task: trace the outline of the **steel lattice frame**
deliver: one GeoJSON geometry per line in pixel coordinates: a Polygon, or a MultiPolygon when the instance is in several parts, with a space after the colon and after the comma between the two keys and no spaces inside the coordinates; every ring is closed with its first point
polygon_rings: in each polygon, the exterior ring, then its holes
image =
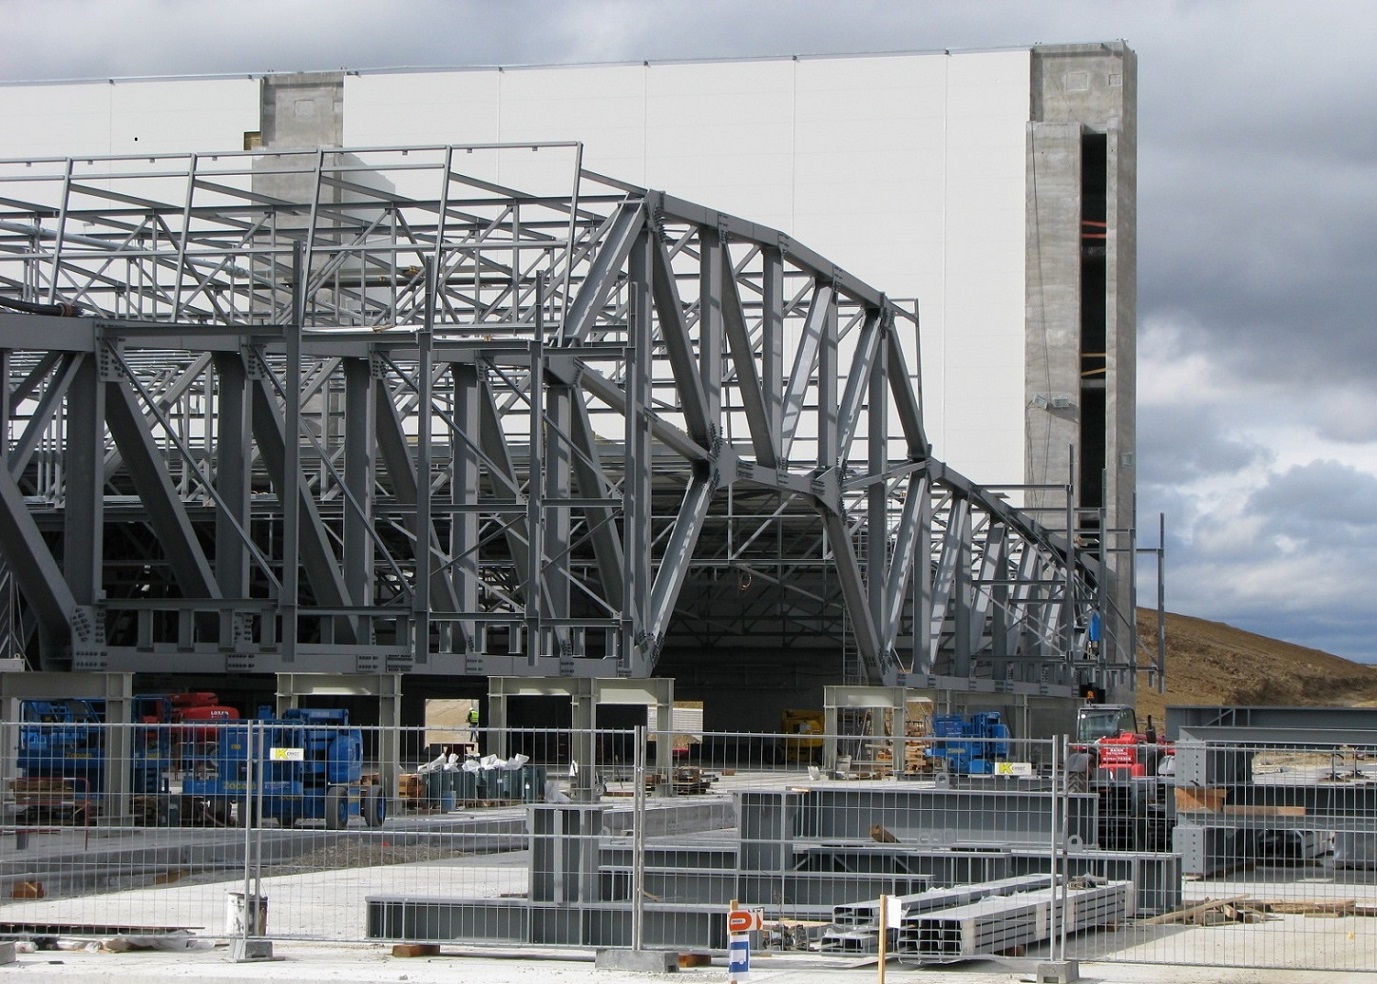
{"type": "Polygon", "coordinates": [[[192,672],[403,672],[481,675],[650,676],[664,647],[853,647],[865,682],[922,684],[944,676],[986,681],[994,688],[1059,693],[1083,678],[1131,677],[1127,667],[1085,658],[1082,630],[1098,596],[1094,560],[931,457],[922,422],[915,316],[780,232],[581,170],[577,144],[0,162],[0,298],[80,305],[83,317],[3,312],[7,469],[0,469],[0,547],[22,597],[15,636],[37,668],[192,672]]]}

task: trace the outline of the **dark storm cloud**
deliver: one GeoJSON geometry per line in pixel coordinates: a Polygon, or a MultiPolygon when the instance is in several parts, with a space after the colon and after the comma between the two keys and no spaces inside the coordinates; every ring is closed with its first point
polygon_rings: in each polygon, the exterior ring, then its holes
{"type": "Polygon", "coordinates": [[[1267,448],[1254,442],[1228,434],[1222,427],[1216,411],[1196,406],[1158,406],[1142,413],[1139,420],[1138,437],[1138,476],[1140,484],[1169,487],[1210,476],[1235,474],[1270,460],[1271,454],[1267,448]],[[1183,442],[1183,435],[1189,436],[1189,441],[1183,442]]]}
{"type": "Polygon", "coordinates": [[[1328,531],[1348,543],[1360,537],[1377,541],[1377,477],[1334,461],[1315,461],[1307,465],[1294,467],[1270,478],[1268,483],[1250,496],[1246,505],[1248,511],[1275,521],[1290,521],[1309,529],[1328,531]]]}
{"type": "Polygon", "coordinates": [[[1349,4],[1285,8],[1249,4],[1249,15],[1211,21],[1207,12],[1185,11],[1173,45],[1140,48],[1144,66],[1165,59],[1171,69],[1142,73],[1140,113],[1140,303],[1143,316],[1167,310],[1185,311],[1209,330],[1201,342],[1222,362],[1258,379],[1292,379],[1299,385],[1370,384],[1377,379],[1377,281],[1371,276],[1371,258],[1377,254],[1377,130],[1360,122],[1377,118],[1377,67],[1362,33],[1334,29],[1341,15],[1367,16],[1349,4]]]}
{"type": "Polygon", "coordinates": [[[1342,604],[1335,607],[1296,612],[1281,612],[1264,609],[1247,609],[1221,615],[1221,619],[1236,624],[1246,624],[1249,630],[1268,637],[1302,640],[1307,647],[1369,662],[1377,661],[1377,641],[1373,639],[1371,610],[1359,604],[1342,604]]]}
{"type": "Polygon", "coordinates": [[[1179,179],[1162,188],[1165,176],[1156,177],[1157,190],[1145,189],[1140,202],[1140,317],[1167,312],[1186,313],[1205,330],[1198,343],[1241,373],[1313,384],[1353,383],[1377,378],[1377,280],[1372,275],[1372,257],[1377,255],[1377,230],[1370,218],[1377,213],[1377,159],[1365,174],[1330,162],[1306,168],[1303,178],[1275,163],[1230,166],[1227,174],[1211,173],[1209,160],[1186,150],[1190,166],[1179,168],[1179,179]]]}

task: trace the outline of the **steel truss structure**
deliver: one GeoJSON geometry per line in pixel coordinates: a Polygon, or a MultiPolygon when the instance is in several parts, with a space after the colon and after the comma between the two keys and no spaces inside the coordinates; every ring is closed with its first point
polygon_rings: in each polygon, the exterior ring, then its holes
{"type": "Polygon", "coordinates": [[[1087,653],[1084,629],[1101,600],[1099,560],[932,458],[923,423],[915,315],[781,232],[582,170],[577,144],[543,144],[0,162],[0,285],[6,466],[0,470],[0,548],[18,594],[13,642],[35,668],[109,671],[422,673],[468,675],[651,676],[664,650],[852,650],[862,683],[920,686],[942,677],[987,681],[992,688],[1056,694],[1084,679],[1132,678],[1130,656],[1087,653]]]}

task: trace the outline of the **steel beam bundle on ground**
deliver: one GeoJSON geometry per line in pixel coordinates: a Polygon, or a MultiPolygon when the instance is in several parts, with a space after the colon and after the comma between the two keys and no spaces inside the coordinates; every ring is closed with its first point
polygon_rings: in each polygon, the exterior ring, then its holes
{"type": "MultiPolygon", "coordinates": [[[[991,896],[1009,895],[1036,890],[1048,886],[1049,876],[1021,876],[976,884],[934,889],[916,894],[896,897],[890,904],[898,903],[905,915],[962,905],[991,896]]],[[[864,926],[877,924],[879,917],[879,901],[867,901],[838,906],[834,909],[832,919],[834,924],[840,926],[864,926]]]]}
{"type": "Polygon", "coordinates": [[[1080,888],[1060,886],[1016,895],[992,897],[935,913],[922,913],[903,919],[896,945],[901,961],[918,963],[945,962],[1003,953],[1047,939],[1063,926],[1068,933],[1120,923],[1132,913],[1132,891],[1128,882],[1080,888]]]}

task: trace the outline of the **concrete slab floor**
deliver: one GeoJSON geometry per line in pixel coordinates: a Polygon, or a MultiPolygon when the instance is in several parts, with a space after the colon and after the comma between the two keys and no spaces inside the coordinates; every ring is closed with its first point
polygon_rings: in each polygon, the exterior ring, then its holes
{"type": "MultiPolygon", "coordinates": [[[[258,984],[281,981],[296,984],[455,984],[509,984],[538,977],[543,984],[634,984],[652,979],[680,981],[684,984],[716,984],[726,978],[725,964],[681,969],[671,974],[597,968],[591,952],[551,954],[547,957],[476,955],[446,948],[437,956],[393,958],[390,946],[372,945],[344,946],[278,942],[274,946],[275,961],[245,964],[230,963],[227,947],[174,953],[158,952],[101,953],[46,951],[19,954],[16,963],[0,966],[0,984],[9,981],[50,981],[62,984],[94,984],[120,980],[197,981],[207,984],[258,984]]],[[[1369,973],[1205,968],[1174,965],[1121,965],[1080,963],[1080,980],[1097,984],[1365,984],[1373,978],[1369,973]]],[[[749,979],[754,984],[829,984],[833,982],[861,984],[878,978],[875,962],[856,961],[847,970],[790,957],[756,957],[749,979]]],[[[951,982],[955,984],[1009,984],[1035,980],[1034,965],[1020,968],[985,961],[956,966],[920,969],[890,963],[885,978],[895,982],[951,982]]]]}

